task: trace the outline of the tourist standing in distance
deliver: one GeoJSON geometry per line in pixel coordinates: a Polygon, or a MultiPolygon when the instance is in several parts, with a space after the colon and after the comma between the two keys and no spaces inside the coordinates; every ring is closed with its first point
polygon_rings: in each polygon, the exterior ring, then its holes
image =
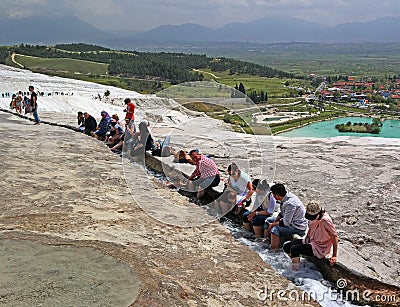
{"type": "Polygon", "coordinates": [[[217,166],[214,161],[204,155],[200,154],[195,148],[189,152],[189,155],[194,162],[196,163],[196,167],[193,173],[188,177],[189,183],[189,191],[197,191],[196,198],[199,199],[204,195],[204,189],[214,187],[220,183],[220,179],[219,170],[217,166]]]}
{"type": "Polygon", "coordinates": [[[130,121],[134,121],[134,112],[136,107],[134,103],[132,102],[130,98],[126,98],[124,101],[124,102],[126,106],[125,110],[124,110],[126,113],[125,119],[129,119],[130,121]]]}
{"type": "Polygon", "coordinates": [[[321,259],[330,254],[332,248],[332,256],[329,260],[331,265],[335,264],[337,260],[338,238],[337,231],[330,216],[325,211],[321,206],[319,202],[311,202],[307,205],[305,217],[309,222],[309,229],[304,240],[295,240],[286,242],[283,247],[284,251],[291,257],[292,263],[292,267],[295,271],[299,269],[300,259],[300,255],[313,256],[321,259]]]}
{"type": "Polygon", "coordinates": [[[308,223],[305,217],[306,210],[303,204],[297,196],[290,192],[287,192],[283,184],[275,184],[270,189],[273,196],[276,200],[281,202],[279,215],[276,218],[272,217],[267,218],[264,226],[265,230],[264,237],[271,237],[271,250],[276,250],[280,247],[281,240],[290,239],[296,234],[300,236],[304,236],[307,229],[307,225],[308,223]]]}
{"type": "Polygon", "coordinates": [[[20,114],[22,114],[23,99],[22,95],[22,91],[19,91],[16,98],[16,111],[20,114]]]}
{"type": "Polygon", "coordinates": [[[34,117],[35,125],[40,125],[40,118],[37,111],[38,104],[37,103],[37,94],[34,90],[34,85],[33,87],[32,85],[28,87],[30,94],[31,92],[31,97],[30,101],[32,109],[33,117],[34,117]]]}
{"type": "Polygon", "coordinates": [[[17,95],[15,94],[12,95],[12,101],[11,99],[10,106],[11,110],[17,109],[16,108],[16,99],[17,95]]]}

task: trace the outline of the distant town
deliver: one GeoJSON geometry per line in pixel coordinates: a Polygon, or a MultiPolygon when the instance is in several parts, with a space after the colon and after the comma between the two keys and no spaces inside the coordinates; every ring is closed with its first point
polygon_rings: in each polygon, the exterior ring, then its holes
{"type": "Polygon", "coordinates": [[[331,83],[332,87],[328,87],[328,82],[326,81],[321,84],[320,88],[321,90],[313,94],[307,96],[307,100],[317,100],[323,102],[332,102],[350,104],[351,107],[362,109],[368,109],[374,112],[380,113],[383,110],[390,113],[400,114],[400,78],[395,77],[386,81],[385,85],[381,82],[374,82],[370,80],[366,81],[356,81],[354,77],[348,77],[346,81],[340,81],[331,83]]]}

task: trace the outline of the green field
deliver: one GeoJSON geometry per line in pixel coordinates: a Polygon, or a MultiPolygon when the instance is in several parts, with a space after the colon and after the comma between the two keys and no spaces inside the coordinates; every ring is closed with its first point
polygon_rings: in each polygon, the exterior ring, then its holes
{"type": "Polygon", "coordinates": [[[67,58],[42,58],[29,56],[19,55],[17,54],[15,57],[16,62],[20,63],[27,68],[31,70],[43,72],[67,72],[77,74],[107,75],[108,69],[108,64],[85,61],[67,58]]]}
{"type": "Polygon", "coordinates": [[[237,84],[238,86],[241,82],[245,86],[246,92],[250,92],[254,90],[258,92],[263,91],[268,93],[268,99],[275,98],[281,98],[297,96],[297,91],[284,86],[286,82],[291,86],[303,87],[304,89],[310,88],[310,81],[301,79],[290,79],[270,78],[257,76],[253,76],[244,74],[238,75],[230,75],[228,71],[220,72],[212,72],[208,69],[203,69],[202,71],[204,76],[206,80],[212,80],[222,84],[224,84],[234,88],[237,84]],[[216,78],[212,76],[214,74],[216,78]]]}

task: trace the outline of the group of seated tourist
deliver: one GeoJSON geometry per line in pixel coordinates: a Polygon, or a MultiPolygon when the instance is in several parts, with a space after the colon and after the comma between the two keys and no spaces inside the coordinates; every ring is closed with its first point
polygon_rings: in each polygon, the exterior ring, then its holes
{"type": "MultiPolygon", "coordinates": [[[[338,235],[331,218],[318,202],[312,201],[305,206],[296,195],[286,190],[283,184],[277,183],[270,186],[266,180],[256,179],[252,181],[249,175],[240,169],[236,163],[232,162],[227,168],[228,178],[221,196],[211,204],[215,213],[220,216],[230,213],[241,218],[244,228],[249,231],[253,231],[257,238],[270,241],[272,251],[278,250],[282,245],[285,252],[291,257],[293,270],[299,269],[300,255],[312,256],[323,258],[331,254],[329,261],[331,265],[335,264],[337,259],[338,235]]],[[[199,153],[198,150],[191,150],[189,155],[196,165],[194,172],[188,177],[190,191],[196,191],[196,198],[202,198],[205,190],[218,185],[221,179],[219,170],[214,161],[208,157],[199,153]]]]}
{"type": "Polygon", "coordinates": [[[93,116],[87,113],[78,112],[78,130],[97,139],[104,141],[106,145],[110,147],[113,152],[121,152],[124,145],[126,146],[125,151],[131,155],[134,159],[143,160],[145,151],[154,149],[156,145],[151,135],[149,128],[149,122],[146,120],[142,120],[136,128],[133,118],[125,118],[125,124],[121,123],[117,114],[111,116],[105,111],[100,111],[101,118],[98,124],[93,116]]]}
{"type": "MultiPolygon", "coordinates": [[[[215,214],[220,217],[228,213],[240,218],[246,230],[254,232],[256,238],[270,242],[271,250],[277,250],[281,247],[291,257],[293,270],[299,269],[300,255],[312,256],[323,258],[331,254],[329,260],[332,265],[336,263],[338,244],[338,235],[331,218],[320,204],[314,201],[309,202],[306,207],[296,195],[286,190],[285,186],[280,183],[270,185],[266,180],[252,179],[247,173],[240,169],[236,163],[232,162],[227,168],[228,175],[223,191],[217,199],[210,204],[215,214]]],[[[127,110],[131,110],[125,119],[125,124],[121,124],[117,115],[110,116],[106,111],[101,111],[101,119],[99,123],[88,113],[78,112],[78,130],[105,142],[113,151],[124,152],[135,161],[144,161],[146,151],[150,151],[155,156],[167,156],[174,155],[174,162],[183,163],[189,163],[195,165],[195,169],[184,182],[174,182],[180,189],[185,188],[193,194],[192,202],[199,203],[208,189],[218,186],[222,182],[220,171],[215,162],[208,156],[200,153],[199,149],[194,149],[189,152],[171,149],[169,135],[162,141],[154,141],[149,129],[150,123],[146,120],[142,120],[136,128],[134,121],[132,102],[126,98],[127,110]]]]}

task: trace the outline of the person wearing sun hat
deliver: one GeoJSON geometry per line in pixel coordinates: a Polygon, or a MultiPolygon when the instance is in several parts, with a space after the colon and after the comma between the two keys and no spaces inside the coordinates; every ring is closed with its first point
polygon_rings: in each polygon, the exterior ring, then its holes
{"type": "Polygon", "coordinates": [[[330,264],[333,265],[337,262],[338,234],[331,218],[322,207],[319,202],[313,201],[307,204],[305,217],[309,222],[309,228],[306,236],[304,240],[289,241],[284,244],[283,249],[291,257],[292,263],[292,268],[296,270],[299,269],[300,259],[300,255],[313,256],[321,259],[330,254],[333,247],[332,256],[330,259],[330,264]]]}

